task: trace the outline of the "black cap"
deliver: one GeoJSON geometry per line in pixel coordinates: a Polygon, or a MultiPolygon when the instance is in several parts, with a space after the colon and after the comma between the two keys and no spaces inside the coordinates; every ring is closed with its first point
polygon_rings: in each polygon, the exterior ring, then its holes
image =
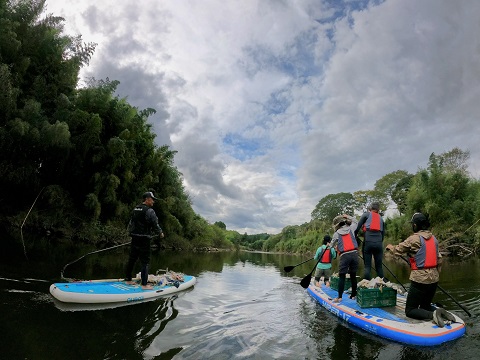
{"type": "Polygon", "coordinates": [[[331,241],[331,239],[330,234],[329,236],[328,234],[324,236],[323,240],[323,244],[326,244],[331,241]]]}
{"type": "Polygon", "coordinates": [[[143,198],[144,200],[148,198],[151,198],[155,200],[159,200],[154,196],[153,192],[147,192],[143,194],[143,198]]]}

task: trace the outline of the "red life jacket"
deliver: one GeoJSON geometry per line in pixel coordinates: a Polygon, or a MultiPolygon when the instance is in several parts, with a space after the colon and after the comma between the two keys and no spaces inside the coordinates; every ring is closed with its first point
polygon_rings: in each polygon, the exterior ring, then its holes
{"type": "Polygon", "coordinates": [[[437,266],[438,261],[437,257],[438,249],[438,243],[437,239],[433,235],[428,240],[419,235],[421,244],[421,246],[417,253],[412,257],[410,257],[410,265],[412,270],[425,269],[433,268],[437,266]]]}
{"type": "Polygon", "coordinates": [[[331,250],[330,248],[325,248],[325,249],[320,260],[321,263],[331,263],[332,259],[332,255],[331,250]]]}
{"type": "Polygon", "coordinates": [[[365,224],[365,227],[367,231],[383,231],[383,223],[379,214],[375,212],[371,211],[369,215],[365,224]]]}
{"type": "Polygon", "coordinates": [[[345,252],[353,250],[358,249],[358,245],[354,235],[351,230],[348,234],[342,235],[338,234],[340,235],[338,242],[338,245],[337,245],[339,253],[341,254],[345,252]]]}

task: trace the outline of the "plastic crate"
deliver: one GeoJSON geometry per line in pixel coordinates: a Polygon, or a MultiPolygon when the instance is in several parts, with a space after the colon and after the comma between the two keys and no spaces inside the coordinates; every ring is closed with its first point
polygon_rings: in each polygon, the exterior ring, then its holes
{"type": "MultiPolygon", "coordinates": [[[[339,277],[335,276],[331,276],[329,279],[330,284],[330,288],[334,290],[338,291],[338,289],[339,277]]],[[[350,278],[346,278],[345,281],[345,285],[344,290],[348,290],[351,286],[351,280],[350,278]]],[[[358,281],[358,275],[357,277],[357,283],[358,281]]]]}
{"type": "Polygon", "coordinates": [[[356,299],[359,306],[363,308],[384,307],[396,306],[397,295],[397,291],[391,287],[384,287],[378,288],[357,288],[357,294],[356,299]]]}

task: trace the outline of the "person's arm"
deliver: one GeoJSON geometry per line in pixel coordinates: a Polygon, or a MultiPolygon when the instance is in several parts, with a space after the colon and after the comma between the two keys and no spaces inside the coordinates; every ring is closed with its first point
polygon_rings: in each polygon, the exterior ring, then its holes
{"type": "Polygon", "coordinates": [[[382,242],[385,236],[385,231],[387,231],[387,224],[385,224],[385,220],[384,222],[383,217],[379,218],[382,220],[383,225],[382,229],[383,227],[382,234],[382,242]]]}
{"type": "Polygon", "coordinates": [[[337,232],[335,232],[332,238],[330,245],[332,249],[336,249],[337,244],[338,242],[339,236],[337,232]]]}
{"type": "Polygon", "coordinates": [[[337,253],[335,249],[333,247],[329,248],[331,249],[332,259],[335,259],[337,257],[337,253]]]}
{"type": "Polygon", "coordinates": [[[399,256],[407,255],[408,256],[415,253],[419,250],[419,247],[420,243],[418,235],[414,234],[409,237],[405,240],[397,245],[390,244],[386,246],[386,251],[391,251],[394,255],[399,256]]]}
{"type": "Polygon", "coordinates": [[[163,230],[162,229],[159,224],[158,219],[154,210],[150,208],[151,209],[148,209],[146,213],[147,221],[149,221],[152,225],[152,226],[156,231],[159,235],[159,236],[163,238],[164,236],[163,230]]]}
{"type": "Polygon", "coordinates": [[[349,228],[350,227],[351,232],[355,232],[355,231],[357,227],[358,221],[357,223],[356,217],[350,216],[345,214],[342,216],[350,222],[349,228]]]}
{"type": "Polygon", "coordinates": [[[361,229],[363,225],[366,221],[368,217],[367,213],[363,213],[359,220],[359,221],[354,232],[355,237],[359,236],[358,235],[359,230],[361,229]]]}
{"type": "Polygon", "coordinates": [[[442,262],[443,262],[443,258],[438,248],[437,253],[437,269],[439,273],[441,272],[442,262]]]}

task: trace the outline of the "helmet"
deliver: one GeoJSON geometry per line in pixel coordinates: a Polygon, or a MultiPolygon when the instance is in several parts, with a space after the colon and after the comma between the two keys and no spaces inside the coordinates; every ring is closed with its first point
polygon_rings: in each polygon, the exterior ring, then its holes
{"type": "Polygon", "coordinates": [[[429,228],[430,226],[429,220],[427,218],[424,214],[417,212],[412,217],[410,221],[412,223],[412,227],[414,225],[416,225],[417,229],[420,230],[425,230],[429,228]]]}

